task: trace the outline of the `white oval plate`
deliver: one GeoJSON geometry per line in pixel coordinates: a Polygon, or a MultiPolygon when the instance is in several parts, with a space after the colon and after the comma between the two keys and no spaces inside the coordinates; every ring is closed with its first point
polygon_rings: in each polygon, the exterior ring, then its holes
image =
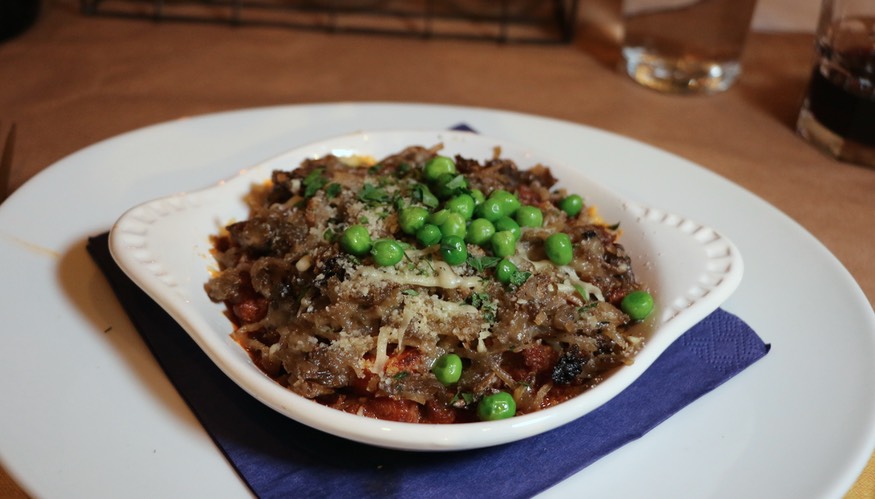
{"type": "Polygon", "coordinates": [[[311,427],[353,440],[385,447],[410,450],[458,450],[502,444],[542,433],[573,420],[602,405],[633,382],[680,335],[719,306],[738,287],[743,271],[741,256],[732,242],[711,228],[679,216],[627,201],[583,176],[575,165],[564,165],[533,149],[469,132],[445,131],[381,131],[349,134],[299,147],[244,171],[237,176],[200,191],[175,194],[139,205],[124,213],[111,230],[110,247],[114,258],[127,275],[179,322],[217,366],[248,393],[275,410],[311,427]],[[621,241],[632,259],[638,278],[650,288],[658,309],[641,327],[646,328],[647,343],[631,366],[621,368],[601,384],[567,402],[539,412],[501,421],[446,425],[411,424],[370,419],[334,410],[299,396],[275,383],[256,367],[245,352],[229,336],[233,328],[224,314],[224,306],[210,301],[202,288],[215,264],[210,254],[210,236],[232,221],[248,218],[248,209],[243,199],[253,184],[266,181],[274,169],[295,169],[302,160],[332,154],[340,156],[369,155],[379,159],[411,145],[431,146],[443,142],[445,154],[481,159],[492,157],[495,146],[501,147],[501,156],[514,160],[523,169],[539,163],[550,166],[561,185],[583,196],[588,204],[595,204],[606,222],[619,222],[623,230],[621,241]]]}

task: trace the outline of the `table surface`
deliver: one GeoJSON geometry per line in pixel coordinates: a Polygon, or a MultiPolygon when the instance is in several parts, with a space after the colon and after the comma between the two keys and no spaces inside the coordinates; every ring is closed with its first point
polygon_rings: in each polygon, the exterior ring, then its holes
{"type": "MultiPolygon", "coordinates": [[[[10,184],[13,190],[56,161],[90,144],[131,130],[183,116],[261,106],[340,101],[388,101],[465,105],[504,109],[547,116],[602,128],[665,149],[703,166],[748,189],[786,213],[822,242],[849,270],[871,303],[875,303],[875,266],[871,265],[875,236],[870,223],[875,210],[875,169],[836,162],[804,143],[794,132],[794,122],[809,75],[813,35],[806,33],[757,31],[750,36],[743,59],[744,73],[734,88],[710,98],[663,95],[641,88],[618,72],[616,7],[612,0],[583,1],[575,39],[568,45],[539,45],[327,33],[286,29],[146,21],[82,16],[75,0],[47,1],[36,25],[21,36],[0,45],[0,134],[14,121],[18,129],[10,184]]],[[[847,497],[875,498],[875,462],[871,462],[847,497]]],[[[25,496],[11,478],[0,469],[0,497],[25,496]]]]}

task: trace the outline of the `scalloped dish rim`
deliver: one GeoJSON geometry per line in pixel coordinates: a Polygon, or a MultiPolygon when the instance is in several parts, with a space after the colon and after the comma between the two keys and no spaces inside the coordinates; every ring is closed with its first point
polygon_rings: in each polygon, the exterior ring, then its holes
{"type": "Polygon", "coordinates": [[[124,272],[180,324],[210,359],[238,385],[261,402],[296,421],[343,438],[382,447],[419,451],[442,451],[478,448],[516,441],[556,428],[594,410],[628,387],[676,338],[716,309],[733,293],[741,281],[744,266],[739,251],[729,239],[710,227],[678,215],[631,202],[587,178],[579,169],[585,167],[585,158],[578,167],[563,164],[530,147],[470,132],[439,130],[384,130],[352,133],[299,146],[201,190],[173,194],[134,206],[120,217],[110,231],[110,253],[124,272]],[[499,421],[443,425],[404,423],[373,419],[338,411],[302,397],[274,382],[254,365],[246,352],[229,337],[234,327],[224,314],[224,305],[211,303],[202,287],[216,265],[210,253],[210,236],[232,221],[248,216],[243,198],[253,184],[268,181],[272,169],[294,169],[304,159],[329,154],[356,154],[383,157],[411,145],[431,146],[443,142],[445,152],[481,160],[492,156],[496,147],[501,147],[501,156],[516,161],[521,169],[540,163],[550,167],[560,185],[581,194],[607,220],[620,222],[623,231],[620,240],[632,259],[636,275],[653,294],[658,308],[640,327],[645,329],[646,342],[633,364],[618,369],[597,386],[555,407],[499,421]]]}

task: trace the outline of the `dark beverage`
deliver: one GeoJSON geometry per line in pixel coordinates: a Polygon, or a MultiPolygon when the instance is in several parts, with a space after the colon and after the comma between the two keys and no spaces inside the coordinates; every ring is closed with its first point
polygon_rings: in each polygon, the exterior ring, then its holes
{"type": "Polygon", "coordinates": [[[875,2],[855,3],[843,3],[839,0],[824,3],[824,11],[818,28],[817,49],[818,60],[812,73],[810,85],[797,122],[797,131],[804,138],[828,154],[838,159],[875,167],[875,2]],[[865,15],[849,15],[853,8],[865,9],[865,15]]]}
{"type": "Polygon", "coordinates": [[[40,7],[40,0],[0,0],[0,42],[10,39],[25,31],[36,19],[38,15],[40,7]]]}
{"type": "Polygon", "coordinates": [[[842,63],[838,68],[833,64],[818,65],[813,72],[808,95],[808,108],[818,122],[837,135],[860,144],[875,147],[875,47],[852,49],[833,54],[829,59],[842,63]]]}

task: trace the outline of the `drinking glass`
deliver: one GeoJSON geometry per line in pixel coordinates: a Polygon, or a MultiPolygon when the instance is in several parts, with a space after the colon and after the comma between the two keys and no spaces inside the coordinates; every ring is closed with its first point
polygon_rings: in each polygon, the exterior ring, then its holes
{"type": "Polygon", "coordinates": [[[875,167],[875,0],[823,0],[816,34],[815,51],[816,58],[809,85],[797,122],[797,133],[834,158],[875,167]]]}
{"type": "Polygon", "coordinates": [[[623,0],[624,38],[622,51],[625,70],[635,81],[647,87],[664,92],[694,94],[711,94],[727,90],[741,74],[740,60],[757,0],[623,0]]]}
{"type": "Polygon", "coordinates": [[[0,42],[10,39],[22,33],[34,23],[38,16],[40,9],[40,0],[0,0],[0,42]]]}

